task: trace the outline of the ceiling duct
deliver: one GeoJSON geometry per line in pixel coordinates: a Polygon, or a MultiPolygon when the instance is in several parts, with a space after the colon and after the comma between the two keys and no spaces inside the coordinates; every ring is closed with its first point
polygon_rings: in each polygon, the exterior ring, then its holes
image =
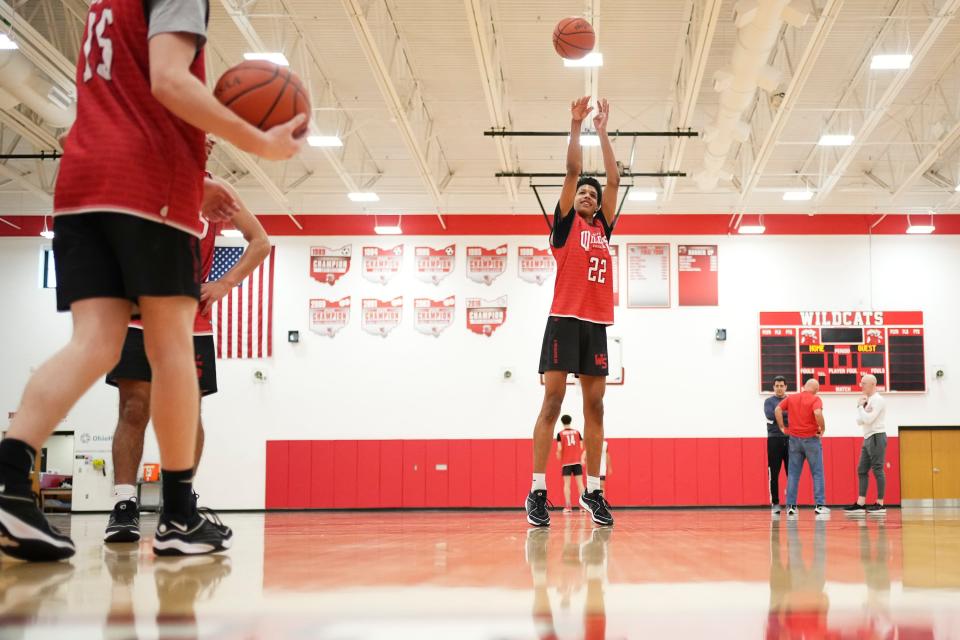
{"type": "Polygon", "coordinates": [[[798,7],[800,3],[790,4],[790,0],[740,0],[734,7],[734,21],[738,30],[737,41],[732,54],[730,65],[714,73],[714,90],[721,94],[716,119],[704,128],[705,151],[702,169],[694,174],[694,178],[701,190],[713,190],[721,177],[730,176],[723,168],[734,142],[745,142],[749,136],[751,127],[740,119],[751,105],[758,86],[771,93],[781,81],[781,73],[767,63],[776,44],[784,21],[792,27],[803,27],[810,15],[798,7]]]}
{"type": "Polygon", "coordinates": [[[17,50],[0,50],[0,107],[8,109],[20,103],[26,106],[42,118],[46,124],[58,128],[70,127],[75,118],[75,105],[68,102],[69,97],[64,96],[63,92],[56,88],[53,82],[45,78],[29,60],[17,50]]]}

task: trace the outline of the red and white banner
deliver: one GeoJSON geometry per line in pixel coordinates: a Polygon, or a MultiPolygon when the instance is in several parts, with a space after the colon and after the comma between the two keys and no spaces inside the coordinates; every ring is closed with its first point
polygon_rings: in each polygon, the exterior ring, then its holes
{"type": "Polygon", "coordinates": [[[518,272],[521,280],[541,285],[556,273],[556,262],[549,248],[543,249],[521,245],[518,249],[518,272]]]}
{"type": "Polygon", "coordinates": [[[442,280],[452,273],[455,267],[456,245],[451,245],[437,250],[427,246],[415,246],[415,269],[417,278],[423,281],[437,285],[442,280]]]}
{"type": "Polygon", "coordinates": [[[362,299],[362,329],[369,334],[385,337],[395,328],[399,325],[402,319],[403,297],[401,296],[390,300],[362,299]]]}
{"type": "Polygon", "coordinates": [[[339,300],[310,299],[310,313],[309,324],[310,330],[318,334],[332,338],[349,323],[351,302],[352,297],[348,296],[339,300]]]}
{"type": "Polygon", "coordinates": [[[718,249],[716,245],[678,245],[678,306],[718,306],[718,249]]]}
{"type": "Polygon", "coordinates": [[[466,274],[468,279],[487,285],[491,285],[495,279],[505,272],[507,263],[507,245],[505,244],[492,249],[488,249],[477,246],[467,247],[466,252],[467,259],[466,274]]]}
{"type": "Polygon", "coordinates": [[[389,249],[383,249],[378,247],[364,246],[362,252],[362,274],[365,279],[375,283],[386,284],[401,270],[404,250],[403,244],[389,249]]]}
{"type": "Polygon", "coordinates": [[[504,324],[507,316],[507,296],[505,295],[491,301],[484,300],[479,298],[467,298],[466,303],[466,320],[468,329],[475,333],[489,337],[496,329],[504,324]]]}
{"type": "Polygon", "coordinates": [[[670,308],[670,243],[627,243],[627,308],[670,308]]]}
{"type": "Polygon", "coordinates": [[[339,248],[331,248],[323,246],[310,248],[310,274],[312,278],[324,284],[332,285],[349,271],[352,253],[352,245],[346,245],[339,248]]]}
{"type": "Polygon", "coordinates": [[[453,324],[455,311],[455,296],[451,296],[441,300],[434,300],[427,298],[418,298],[414,300],[414,323],[417,331],[426,335],[438,336],[453,324]]]}

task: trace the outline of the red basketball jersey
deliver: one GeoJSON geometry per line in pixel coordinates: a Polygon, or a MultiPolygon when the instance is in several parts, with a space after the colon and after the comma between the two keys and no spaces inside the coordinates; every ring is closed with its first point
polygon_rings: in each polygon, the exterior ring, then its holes
{"type": "Polygon", "coordinates": [[[591,223],[574,212],[569,214],[573,217],[571,229],[565,243],[560,247],[550,245],[557,264],[554,296],[550,316],[571,317],[598,324],[612,325],[614,320],[612,272],[612,261],[604,226],[597,215],[591,223]]]}
{"type": "MultiPolygon", "coordinates": [[[[212,268],[215,250],[215,240],[224,225],[219,222],[209,222],[201,216],[201,221],[204,226],[200,241],[201,267],[201,283],[208,281],[212,268]]],[[[194,322],[193,335],[212,335],[212,322],[210,310],[202,314],[199,307],[194,322]]],[[[130,322],[129,326],[142,329],[142,322],[138,319],[130,322]]]]}
{"type": "MultiPolygon", "coordinates": [[[[98,0],[90,6],[76,72],[77,117],[65,144],[54,196],[54,215],[107,211],[129,214],[172,226],[197,236],[204,230],[199,215],[202,193],[202,177],[206,159],[203,132],[175,116],[159,103],[151,92],[148,50],[148,27],[142,0],[98,0]]],[[[191,74],[205,82],[204,57],[201,49],[190,67],[191,74]]]]}
{"type": "Polygon", "coordinates": [[[582,449],[582,439],[578,431],[574,429],[563,429],[558,433],[557,438],[561,453],[561,465],[564,466],[576,464],[580,464],[582,449]]]}

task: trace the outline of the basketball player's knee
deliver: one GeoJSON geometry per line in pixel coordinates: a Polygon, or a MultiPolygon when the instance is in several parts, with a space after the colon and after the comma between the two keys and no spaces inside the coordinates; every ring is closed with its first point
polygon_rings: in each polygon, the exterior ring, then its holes
{"type": "Polygon", "coordinates": [[[149,399],[138,394],[125,399],[120,412],[121,420],[124,427],[137,431],[145,431],[150,418],[149,403],[149,399]]]}
{"type": "Polygon", "coordinates": [[[544,398],[543,409],[546,418],[552,422],[555,422],[559,417],[562,408],[563,394],[555,393],[547,393],[544,398]]]}
{"type": "Polygon", "coordinates": [[[598,397],[594,398],[584,398],[584,409],[586,415],[594,420],[602,420],[604,413],[603,397],[598,397]]]}
{"type": "Polygon", "coordinates": [[[145,348],[151,367],[155,373],[165,371],[171,368],[194,366],[193,346],[189,339],[185,340],[169,339],[158,339],[145,342],[145,348]]]}
{"type": "Polygon", "coordinates": [[[110,335],[75,335],[70,339],[73,346],[81,351],[84,360],[92,368],[104,373],[111,370],[120,360],[123,344],[123,337],[110,335]]]}

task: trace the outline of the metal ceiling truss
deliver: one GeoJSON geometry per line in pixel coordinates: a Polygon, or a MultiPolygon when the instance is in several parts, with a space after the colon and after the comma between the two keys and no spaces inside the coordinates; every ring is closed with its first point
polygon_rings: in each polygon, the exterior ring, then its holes
{"type": "MultiPolygon", "coordinates": [[[[673,97],[673,103],[670,114],[668,129],[685,130],[691,127],[712,42],[718,21],[723,0],[704,0],[692,3],[687,33],[682,43],[682,52],[673,97]]],[[[667,172],[679,171],[687,141],[687,137],[679,137],[668,142],[669,157],[664,168],[667,172]]],[[[662,201],[669,202],[673,195],[676,184],[675,177],[669,177],[664,181],[662,201]]]]}
{"type": "MultiPolygon", "coordinates": [[[[493,127],[500,130],[506,130],[512,126],[500,57],[500,48],[495,27],[495,19],[493,3],[489,0],[464,0],[469,31],[472,39],[480,73],[489,118],[493,127]]],[[[518,165],[518,158],[509,141],[502,138],[494,138],[500,169],[504,172],[513,172],[518,165]]],[[[517,201],[519,188],[516,180],[509,178],[501,180],[512,203],[517,201]]]]}
{"type": "Polygon", "coordinates": [[[757,185],[776,146],[782,132],[787,123],[834,25],[845,0],[829,0],[819,9],[819,17],[802,52],[794,51],[796,30],[786,30],[791,37],[781,38],[778,51],[782,50],[783,55],[778,55],[776,59],[790,79],[781,96],[777,96],[780,104],[772,103],[765,94],[759,94],[754,115],[750,120],[751,130],[747,142],[741,145],[739,150],[738,165],[745,168],[740,179],[741,184],[740,201],[745,202],[757,185]]]}
{"type": "MultiPolygon", "coordinates": [[[[847,147],[833,147],[821,148],[821,166],[824,170],[824,176],[820,181],[816,190],[816,202],[823,202],[842,179],[847,169],[878,126],[888,118],[891,107],[916,69],[923,63],[924,58],[960,7],[960,0],[944,0],[932,15],[927,16],[929,23],[925,31],[911,48],[913,58],[909,68],[895,72],[883,72],[892,76],[881,76],[868,70],[873,51],[882,50],[886,37],[898,38],[892,29],[884,29],[871,48],[871,53],[864,58],[855,77],[837,108],[855,108],[844,112],[847,121],[839,117],[843,131],[833,131],[828,128],[823,132],[836,133],[852,132],[855,136],[853,144],[847,147]],[[882,93],[877,96],[883,80],[882,93]]],[[[924,9],[930,8],[928,3],[912,3],[909,8],[920,6],[924,9]]],[[[895,21],[887,20],[888,25],[895,21]]]]}
{"type": "Polygon", "coordinates": [[[396,19],[397,13],[393,0],[373,0],[365,5],[359,0],[341,0],[382,96],[432,201],[442,227],[446,227],[441,211],[442,201],[442,187],[449,182],[452,172],[434,130],[434,123],[424,99],[419,81],[404,47],[403,38],[396,19]]]}

